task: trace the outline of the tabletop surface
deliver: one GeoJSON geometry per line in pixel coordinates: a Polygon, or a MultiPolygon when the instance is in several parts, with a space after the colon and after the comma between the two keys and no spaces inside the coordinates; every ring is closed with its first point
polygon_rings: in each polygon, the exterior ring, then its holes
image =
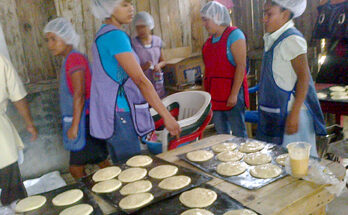
{"type": "MultiPolygon", "coordinates": [[[[242,204],[250,208],[263,215],[275,215],[281,214],[294,215],[325,214],[325,206],[335,198],[334,195],[330,194],[325,188],[325,185],[319,185],[302,180],[299,180],[290,176],[285,177],[257,190],[248,190],[220,179],[212,176],[213,179],[207,183],[224,192],[242,204]]],[[[215,135],[179,148],[157,155],[158,157],[181,166],[196,170],[196,171],[203,172],[180,159],[176,156],[184,153],[195,150],[211,146],[229,139],[233,136],[227,135],[215,135]]],[[[345,174],[345,168],[340,164],[324,160],[323,164],[329,167],[332,172],[340,179],[344,178],[345,174]]],[[[114,208],[108,204],[99,197],[94,195],[98,203],[105,214],[110,214],[114,212],[114,208]]]]}
{"type": "MultiPolygon", "coordinates": [[[[290,176],[288,176],[257,190],[248,190],[233,184],[226,182],[221,179],[215,178],[208,183],[223,191],[236,200],[261,214],[267,215],[280,214],[293,214],[299,215],[303,214],[307,215],[316,211],[324,206],[334,199],[334,196],[325,189],[325,185],[318,185],[303,180],[299,180],[290,176]]],[[[184,153],[195,150],[211,146],[229,139],[233,136],[227,135],[217,135],[206,138],[194,143],[163,153],[157,156],[163,159],[185,167],[201,171],[181,160],[176,156],[184,153]]],[[[340,164],[324,160],[323,164],[329,167],[332,172],[339,178],[344,178],[345,174],[345,168],[340,164]]]]}

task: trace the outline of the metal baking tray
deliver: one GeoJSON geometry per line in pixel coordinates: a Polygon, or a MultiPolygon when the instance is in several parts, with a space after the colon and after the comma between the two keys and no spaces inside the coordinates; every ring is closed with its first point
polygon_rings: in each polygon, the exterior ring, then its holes
{"type": "MultiPolygon", "coordinates": [[[[326,89],[318,90],[317,93],[323,93],[327,95],[327,97],[322,99],[318,99],[321,101],[335,102],[340,103],[348,103],[348,99],[338,100],[334,100],[332,99],[330,94],[332,91],[331,92],[329,88],[324,88],[326,89]]],[[[341,85],[334,85],[336,86],[340,86],[341,85]]],[[[346,86],[341,86],[343,87],[344,87],[346,86]]],[[[346,91],[348,94],[347,90],[346,91]]]]}
{"type": "MultiPolygon", "coordinates": [[[[148,204],[153,204],[160,201],[171,197],[181,193],[189,189],[199,186],[204,183],[211,180],[212,178],[208,176],[180,166],[171,163],[156,157],[149,155],[154,161],[148,166],[144,167],[149,172],[153,168],[162,165],[173,165],[178,167],[178,171],[176,175],[183,175],[191,177],[191,184],[181,189],[176,191],[171,191],[163,190],[157,186],[161,180],[151,178],[148,175],[143,179],[148,180],[152,183],[153,187],[149,192],[154,195],[154,200],[148,204]]],[[[111,204],[115,207],[117,212],[113,214],[131,214],[136,212],[140,209],[130,210],[125,211],[119,208],[118,204],[120,200],[124,197],[118,192],[122,187],[115,192],[104,194],[96,194],[111,204]],[[120,213],[123,211],[124,213],[120,213]]],[[[93,174],[88,176],[81,179],[82,184],[83,183],[91,190],[95,183],[92,178],[93,174]]],[[[122,164],[118,166],[123,170],[130,168],[126,164],[122,164]]]]}
{"type": "MultiPolygon", "coordinates": [[[[271,183],[288,175],[285,170],[285,168],[276,163],[275,159],[279,155],[287,153],[287,150],[279,146],[272,144],[264,143],[265,145],[264,149],[259,152],[262,152],[268,154],[272,157],[271,163],[275,164],[281,167],[283,171],[278,177],[267,179],[262,179],[253,177],[249,172],[249,171],[253,166],[248,165],[247,170],[243,173],[239,175],[235,176],[227,177],[221,175],[216,172],[216,167],[223,161],[219,161],[216,157],[217,154],[212,151],[212,147],[207,147],[198,150],[205,150],[210,151],[214,153],[215,157],[209,160],[210,161],[196,163],[189,160],[186,156],[187,153],[178,155],[179,158],[204,171],[214,176],[247,189],[252,190],[258,189],[271,183]]],[[[258,141],[256,140],[235,137],[225,141],[217,143],[218,144],[225,142],[229,142],[238,144],[238,147],[247,140],[258,141]]]]}
{"type": "Polygon", "coordinates": [[[40,195],[44,196],[48,199],[47,200],[44,206],[36,210],[24,213],[26,215],[57,215],[62,211],[67,208],[71,207],[78,204],[88,204],[92,206],[94,210],[92,214],[93,215],[103,215],[103,213],[89,191],[88,190],[84,184],[80,183],[76,183],[76,184],[66,186],[52,191],[41,194],[37,194],[40,195]],[[54,206],[52,202],[52,199],[59,194],[69,190],[71,190],[72,189],[79,189],[84,193],[84,197],[79,201],[71,205],[67,206],[54,206]]]}
{"type": "MultiPolygon", "coordinates": [[[[181,203],[179,199],[179,195],[167,199],[149,206],[138,211],[136,215],[153,215],[157,214],[164,215],[179,215],[183,212],[189,209],[181,203]]],[[[216,215],[222,215],[226,212],[231,210],[244,209],[250,209],[243,206],[243,205],[220,190],[208,184],[205,184],[200,186],[200,187],[209,189],[215,191],[218,195],[217,199],[211,206],[204,208],[209,211],[216,215]]],[[[122,215],[120,214],[112,214],[115,215],[122,215]]]]}

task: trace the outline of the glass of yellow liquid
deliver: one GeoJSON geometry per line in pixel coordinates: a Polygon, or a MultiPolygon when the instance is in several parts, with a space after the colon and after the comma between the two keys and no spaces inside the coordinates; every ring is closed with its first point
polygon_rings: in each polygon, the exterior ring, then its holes
{"type": "Polygon", "coordinates": [[[292,172],[292,176],[299,178],[306,176],[308,171],[309,162],[310,150],[311,146],[309,143],[303,142],[295,142],[287,145],[287,147],[289,154],[291,170],[292,172]]]}

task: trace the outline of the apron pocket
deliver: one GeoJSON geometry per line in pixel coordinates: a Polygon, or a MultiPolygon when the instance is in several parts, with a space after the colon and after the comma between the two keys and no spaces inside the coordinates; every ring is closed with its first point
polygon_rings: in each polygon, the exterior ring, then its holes
{"type": "Polygon", "coordinates": [[[83,123],[86,121],[82,118],[80,121],[78,134],[76,138],[74,139],[69,139],[67,135],[68,130],[71,128],[72,124],[73,117],[71,116],[64,116],[62,122],[63,120],[62,126],[63,124],[63,141],[64,147],[66,150],[73,151],[78,151],[82,150],[85,146],[86,145],[85,136],[85,126],[83,126],[83,123]]]}
{"type": "Polygon", "coordinates": [[[143,103],[145,104],[134,104],[135,119],[136,127],[140,136],[142,136],[154,130],[154,124],[153,119],[149,110],[149,104],[147,103],[143,103]]]}
{"type": "Polygon", "coordinates": [[[223,102],[225,105],[231,92],[232,87],[233,79],[227,78],[211,78],[210,89],[211,90],[209,90],[212,97],[212,100],[216,102],[223,102]]]}
{"type": "Polygon", "coordinates": [[[284,134],[284,119],[281,114],[281,109],[279,108],[272,108],[260,105],[259,108],[260,117],[259,120],[259,124],[260,128],[259,128],[262,132],[268,136],[273,137],[282,137],[284,134]]]}

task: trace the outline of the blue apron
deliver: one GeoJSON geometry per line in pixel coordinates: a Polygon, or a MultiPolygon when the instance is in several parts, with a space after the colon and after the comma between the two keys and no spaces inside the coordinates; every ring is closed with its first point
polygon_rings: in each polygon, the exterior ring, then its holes
{"type": "Polygon", "coordinates": [[[62,124],[63,130],[62,128],[63,134],[62,132],[64,148],[67,150],[75,152],[81,150],[85,147],[86,143],[86,124],[85,120],[86,116],[86,108],[84,108],[81,117],[79,124],[79,129],[77,137],[74,139],[68,139],[67,133],[70,128],[72,124],[73,118],[73,96],[69,90],[67,82],[66,71],[66,62],[69,57],[71,53],[80,53],[74,50],[72,50],[64,60],[61,70],[59,96],[60,94],[60,108],[62,116],[62,124]]]}
{"type": "MultiPolygon", "coordinates": [[[[274,80],[272,67],[274,50],[277,45],[286,38],[292,35],[297,35],[303,37],[303,36],[296,28],[290,28],[281,35],[267,52],[264,52],[259,88],[258,100],[259,120],[257,134],[257,138],[264,141],[280,145],[282,144],[285,131],[286,120],[288,113],[288,104],[292,94],[295,96],[295,91],[296,83],[293,90],[289,91],[284,90],[279,87],[274,80]]],[[[308,92],[304,103],[311,114],[313,118],[314,127],[317,135],[326,135],[326,131],[324,119],[311,75],[310,77],[308,92]]]]}

